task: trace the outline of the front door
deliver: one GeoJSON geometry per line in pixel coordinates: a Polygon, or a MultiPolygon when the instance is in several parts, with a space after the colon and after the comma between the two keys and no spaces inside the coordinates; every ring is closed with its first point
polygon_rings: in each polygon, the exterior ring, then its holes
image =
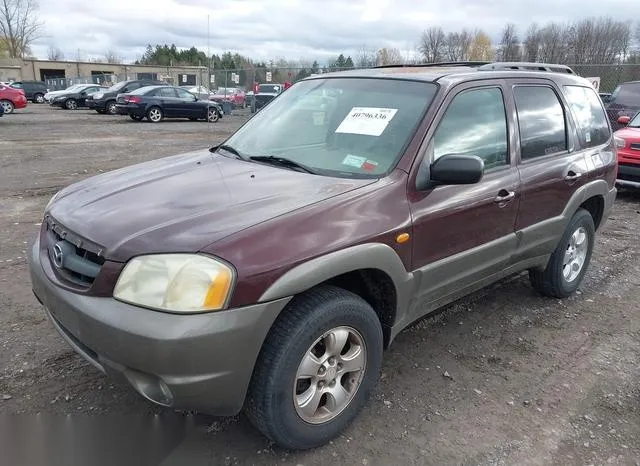
{"type": "Polygon", "coordinates": [[[511,150],[515,136],[508,122],[504,95],[506,84],[500,81],[468,83],[454,88],[447,97],[434,121],[438,123],[429,140],[421,169],[437,158],[447,154],[476,155],[485,161],[485,174],[478,184],[440,186],[421,192],[409,187],[409,198],[413,220],[413,270],[419,281],[418,297],[413,317],[417,317],[437,307],[443,302],[500,274],[508,264],[516,245],[515,226],[519,201],[519,176],[511,150]]]}
{"type": "Polygon", "coordinates": [[[201,118],[205,111],[204,106],[195,100],[197,98],[192,93],[180,88],[175,88],[178,98],[177,103],[178,109],[177,116],[184,118],[201,118]]]}

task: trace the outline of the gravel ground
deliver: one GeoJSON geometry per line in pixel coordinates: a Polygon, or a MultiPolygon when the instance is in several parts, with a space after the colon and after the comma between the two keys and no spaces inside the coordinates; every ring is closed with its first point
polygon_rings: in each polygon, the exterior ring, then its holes
{"type": "Polygon", "coordinates": [[[180,464],[179,455],[190,455],[196,464],[352,464],[356,465],[427,464],[556,464],[561,465],[640,464],[640,193],[620,192],[604,230],[598,235],[593,259],[579,294],[565,301],[541,298],[530,288],[525,275],[515,276],[460,301],[404,331],[386,354],[381,382],[373,398],[353,425],[335,442],[314,451],[293,454],[276,448],[254,431],[244,417],[219,419],[154,407],[128,387],[109,380],[69,349],[52,327],[31,292],[25,258],[26,240],[36,233],[45,206],[53,192],[70,183],[95,174],[134,163],[206,147],[226,136],[246,120],[246,115],[234,114],[217,123],[171,121],[155,124],[134,122],[125,117],[105,116],[84,110],[70,112],[32,105],[0,120],[0,414],[93,414],[98,421],[112,419],[108,415],[146,416],[150,413],[190,420],[192,427],[164,464],[180,464]]]}

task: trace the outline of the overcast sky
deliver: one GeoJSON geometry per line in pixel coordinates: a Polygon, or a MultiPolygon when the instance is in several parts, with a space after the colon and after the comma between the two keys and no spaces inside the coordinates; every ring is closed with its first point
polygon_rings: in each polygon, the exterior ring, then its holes
{"type": "Polygon", "coordinates": [[[210,17],[210,52],[234,51],[256,59],[299,58],[325,59],[343,52],[350,53],[363,46],[371,48],[395,47],[407,52],[415,49],[422,31],[432,25],[442,26],[445,31],[480,27],[497,40],[502,26],[509,21],[516,23],[522,33],[531,22],[545,23],[551,21],[567,22],[583,17],[608,15],[621,20],[640,19],[640,0],[534,0],[527,6],[523,0],[226,0],[40,0],[40,16],[45,24],[45,36],[32,47],[37,57],[46,58],[49,45],[59,47],[67,59],[75,59],[79,51],[84,58],[97,57],[112,49],[126,60],[134,60],[142,54],[147,43],[165,43],[187,48],[193,45],[203,50],[207,50],[207,15],[210,17]]]}

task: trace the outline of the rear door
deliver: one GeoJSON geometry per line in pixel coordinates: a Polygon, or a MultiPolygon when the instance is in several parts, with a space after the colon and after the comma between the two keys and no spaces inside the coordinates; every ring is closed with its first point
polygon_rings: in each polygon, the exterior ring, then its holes
{"type": "Polygon", "coordinates": [[[584,153],[577,142],[575,127],[567,104],[561,91],[552,81],[539,79],[514,79],[509,81],[514,100],[518,126],[518,165],[521,181],[521,194],[520,205],[516,226],[519,237],[518,249],[514,260],[519,261],[543,256],[553,251],[564,228],[563,212],[570,198],[587,180],[590,170],[584,153]]]}
{"type": "Polygon", "coordinates": [[[166,117],[176,117],[179,113],[179,102],[174,88],[167,86],[165,87],[160,87],[153,91],[153,104],[160,106],[163,112],[166,117]]]}

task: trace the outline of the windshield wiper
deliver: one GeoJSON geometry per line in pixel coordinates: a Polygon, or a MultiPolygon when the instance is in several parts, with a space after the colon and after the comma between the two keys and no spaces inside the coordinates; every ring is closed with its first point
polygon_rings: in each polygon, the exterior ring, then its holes
{"type": "Polygon", "coordinates": [[[302,171],[311,174],[317,174],[316,171],[300,163],[290,159],[282,157],[272,156],[251,156],[250,159],[251,160],[259,162],[268,163],[302,171]]]}
{"type": "Polygon", "coordinates": [[[221,149],[234,155],[238,158],[242,160],[246,160],[246,158],[236,149],[232,146],[224,144],[219,145],[213,148],[216,152],[217,151],[221,149]]]}

